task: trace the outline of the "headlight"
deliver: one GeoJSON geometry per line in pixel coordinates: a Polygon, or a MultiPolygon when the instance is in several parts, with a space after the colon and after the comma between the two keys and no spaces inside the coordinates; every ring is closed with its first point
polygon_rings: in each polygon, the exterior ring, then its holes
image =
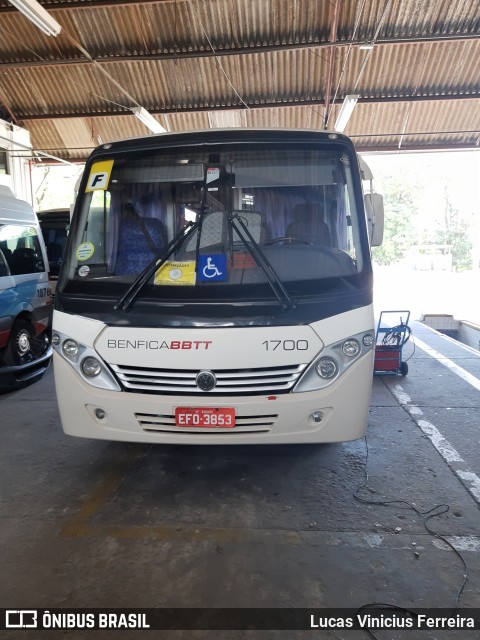
{"type": "Polygon", "coordinates": [[[344,342],[342,346],[342,350],[344,354],[348,357],[354,357],[358,355],[360,351],[360,344],[354,339],[349,339],[344,342]]]}
{"type": "Polygon", "coordinates": [[[316,370],[319,376],[323,378],[328,379],[333,378],[337,374],[338,370],[338,366],[336,362],[333,358],[327,357],[322,357],[316,364],[316,370]]]}
{"type": "Polygon", "coordinates": [[[90,377],[94,377],[100,374],[102,367],[99,361],[95,357],[89,356],[82,361],[81,366],[83,372],[85,376],[90,377]]]}
{"type": "Polygon", "coordinates": [[[99,356],[93,347],[84,344],[66,335],[55,329],[53,333],[52,340],[53,349],[64,361],[68,363],[83,380],[93,387],[114,391],[121,391],[120,387],[113,374],[99,356]]]}
{"type": "Polygon", "coordinates": [[[365,334],[363,337],[362,341],[364,345],[365,346],[369,347],[373,345],[374,341],[374,339],[373,335],[369,334],[365,334]]]}
{"type": "MultiPolygon", "coordinates": [[[[337,342],[326,345],[304,371],[293,389],[294,393],[317,391],[335,383],[346,371],[369,353],[373,352],[375,339],[373,330],[364,331],[348,336],[337,342]]],[[[371,362],[373,371],[373,358],[368,360],[371,362]]]]}
{"type": "Polygon", "coordinates": [[[66,356],[72,357],[75,356],[78,352],[79,346],[77,342],[72,339],[68,339],[63,342],[62,349],[66,356]]]}

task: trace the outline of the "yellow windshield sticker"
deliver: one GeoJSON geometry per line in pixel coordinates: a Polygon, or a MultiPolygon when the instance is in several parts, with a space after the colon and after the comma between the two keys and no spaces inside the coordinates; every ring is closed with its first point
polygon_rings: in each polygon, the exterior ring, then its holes
{"type": "Polygon", "coordinates": [[[180,286],[195,285],[195,261],[178,262],[176,261],[168,261],[156,272],[154,281],[155,285],[169,285],[180,286]]]}
{"type": "Polygon", "coordinates": [[[87,260],[93,256],[95,248],[92,242],[84,242],[77,247],[75,255],[78,261],[83,261],[87,260]]]}
{"type": "Polygon", "coordinates": [[[113,160],[104,161],[96,162],[92,165],[86,188],[86,192],[91,192],[99,190],[107,190],[114,162],[113,160]]]}

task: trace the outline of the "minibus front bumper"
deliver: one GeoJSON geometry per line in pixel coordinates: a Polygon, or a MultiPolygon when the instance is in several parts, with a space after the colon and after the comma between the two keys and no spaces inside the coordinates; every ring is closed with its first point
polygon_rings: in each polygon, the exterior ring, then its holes
{"type": "Polygon", "coordinates": [[[189,444],[276,444],[348,441],[363,437],[367,423],[372,384],[373,356],[373,350],[357,361],[336,381],[326,388],[300,393],[290,393],[268,396],[250,395],[241,396],[187,395],[162,395],[101,389],[92,386],[85,382],[63,357],[54,351],[54,369],[58,400],[63,429],[67,435],[99,439],[154,443],[189,444]],[[176,425],[175,412],[178,407],[191,408],[234,408],[236,419],[234,428],[180,427],[176,425]]]}

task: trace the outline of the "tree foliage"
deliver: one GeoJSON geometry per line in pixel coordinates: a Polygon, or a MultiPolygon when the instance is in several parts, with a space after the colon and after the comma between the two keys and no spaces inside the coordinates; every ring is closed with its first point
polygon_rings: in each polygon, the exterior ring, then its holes
{"type": "Polygon", "coordinates": [[[418,243],[418,235],[414,221],[418,212],[418,208],[411,182],[395,175],[385,177],[381,182],[380,188],[383,192],[385,213],[383,245],[372,249],[373,259],[382,265],[389,265],[397,263],[403,260],[409,248],[418,243]]]}
{"type": "Polygon", "coordinates": [[[448,178],[448,166],[443,167],[445,175],[439,173],[432,184],[432,172],[425,165],[425,170],[416,174],[411,170],[392,173],[391,168],[387,173],[381,171],[376,182],[378,191],[384,195],[385,220],[383,245],[372,249],[373,259],[382,265],[391,265],[408,260],[409,249],[416,245],[448,245],[451,249],[454,271],[463,271],[473,267],[473,246],[474,212],[453,207],[450,190],[452,186],[448,178]],[[421,209],[423,203],[423,215],[421,209]]]}
{"type": "Polygon", "coordinates": [[[453,262],[453,269],[456,271],[463,271],[472,269],[473,265],[473,243],[471,231],[474,222],[473,215],[466,216],[452,206],[447,189],[445,187],[444,192],[444,200],[445,206],[443,220],[439,220],[438,226],[435,230],[434,241],[437,244],[449,245],[451,247],[453,262]]]}
{"type": "Polygon", "coordinates": [[[43,202],[48,192],[49,186],[49,175],[51,171],[51,167],[48,165],[41,165],[41,176],[40,181],[35,191],[35,207],[36,211],[44,209],[43,202]]]}

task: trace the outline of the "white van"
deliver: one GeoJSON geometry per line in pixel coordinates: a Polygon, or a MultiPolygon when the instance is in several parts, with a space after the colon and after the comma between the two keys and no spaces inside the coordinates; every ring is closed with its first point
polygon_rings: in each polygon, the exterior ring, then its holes
{"type": "Polygon", "coordinates": [[[16,198],[10,188],[0,185],[0,391],[6,391],[26,385],[36,380],[45,373],[51,358],[51,325],[53,306],[48,274],[48,261],[44,243],[36,214],[28,203],[16,198]]]}

